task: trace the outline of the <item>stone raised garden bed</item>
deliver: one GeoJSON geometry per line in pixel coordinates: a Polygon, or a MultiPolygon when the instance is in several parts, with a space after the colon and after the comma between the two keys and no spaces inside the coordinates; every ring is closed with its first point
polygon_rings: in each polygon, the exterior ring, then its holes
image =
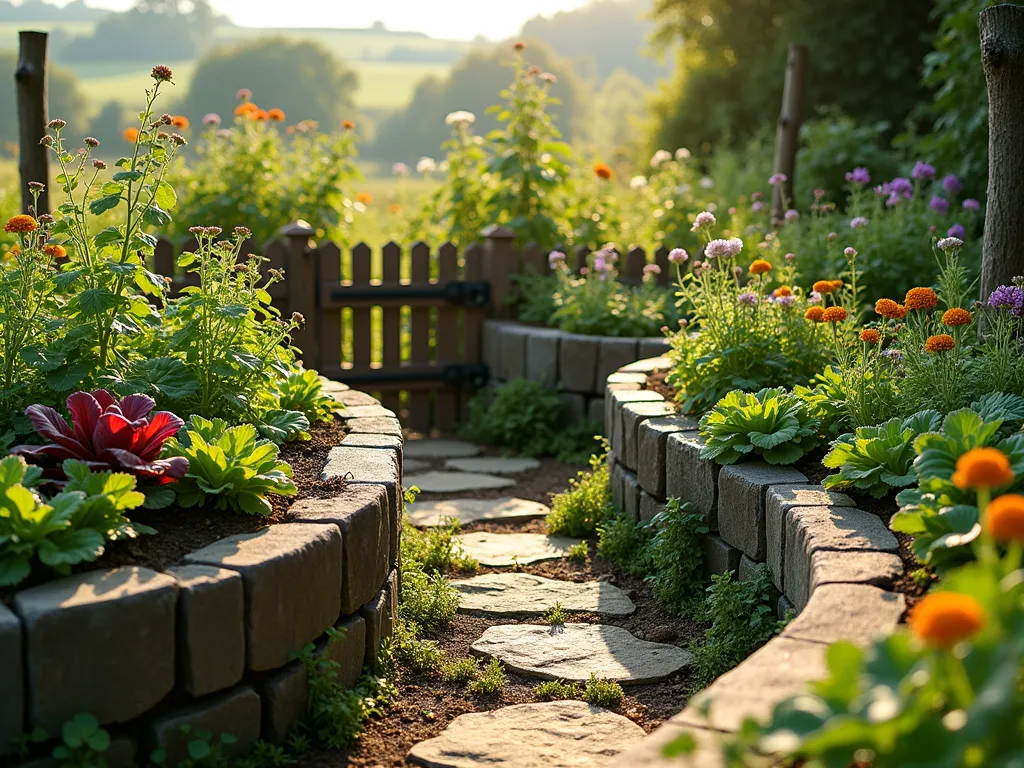
{"type": "MultiPolygon", "coordinates": [[[[391,633],[397,596],[403,437],[397,419],[369,396],[333,382],[324,388],[347,405],[347,434],[329,455],[323,478],[345,478],[333,494],[296,501],[287,521],[255,532],[230,536],[192,552],[164,572],[133,566],[96,570],[57,579],[16,592],[9,608],[0,603],[0,764],[13,763],[14,738],[39,726],[53,737],[76,712],[90,712],[110,731],[115,742],[107,756],[112,768],[144,764],[151,749],[166,748],[171,766],[184,756],[181,724],[236,736],[231,752],[244,753],[260,738],[280,742],[305,711],[306,673],[292,654],[312,642],[325,649],[327,628],[344,629],[344,638],[330,647],[329,656],[340,664],[342,681],[354,685],[365,664],[373,664],[382,639],[391,633]]],[[[29,765],[52,765],[46,757],[29,765]]]]}
{"type": "Polygon", "coordinates": [[[603,337],[573,334],[550,328],[503,320],[487,320],[484,326],[483,347],[485,362],[489,368],[492,385],[500,385],[519,378],[540,382],[561,392],[568,421],[575,422],[587,418],[600,423],[603,419],[606,378],[621,367],[637,359],[663,354],[668,349],[664,337],[648,338],[603,337]]]}
{"type": "Polygon", "coordinates": [[[738,666],[724,675],[637,747],[617,757],[617,766],[689,765],[710,768],[722,764],[714,748],[717,732],[736,732],[745,717],[765,718],[776,702],[802,691],[806,683],[824,676],[827,644],[844,638],[862,645],[897,626],[905,610],[904,596],[889,590],[903,570],[896,540],[879,517],[856,508],[852,498],[811,484],[797,469],[750,462],[724,467],[699,459],[701,444],[696,419],[681,415],[658,393],[644,388],[649,374],[670,366],[668,358],[653,358],[626,365],[607,377],[604,414],[605,432],[611,442],[609,461],[614,505],[638,522],[651,520],[669,498],[681,498],[705,516],[711,531],[703,540],[707,575],[733,570],[743,580],[760,562],[771,565],[780,617],[792,609],[797,615],[784,631],[738,666]],[[687,730],[696,738],[699,750],[684,762],[664,760],[660,748],[687,730]],[[701,700],[711,699],[707,718],[699,708],[701,700]]]}

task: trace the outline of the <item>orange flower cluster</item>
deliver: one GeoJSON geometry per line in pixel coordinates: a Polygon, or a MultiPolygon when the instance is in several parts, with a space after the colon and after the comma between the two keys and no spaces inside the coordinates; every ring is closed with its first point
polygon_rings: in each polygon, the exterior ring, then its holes
{"type": "Polygon", "coordinates": [[[139,138],[140,134],[139,130],[133,127],[129,127],[124,130],[122,135],[124,139],[128,142],[133,144],[137,142],[139,138]]]}
{"type": "Polygon", "coordinates": [[[947,351],[954,349],[956,345],[954,338],[948,334],[938,334],[929,337],[925,344],[925,350],[931,353],[935,353],[947,351]]]}
{"type": "Polygon", "coordinates": [[[235,117],[246,116],[259,111],[259,107],[255,103],[248,101],[244,101],[235,108],[234,113],[235,117]]]}
{"type": "Polygon", "coordinates": [[[793,293],[792,289],[788,286],[781,286],[774,290],[772,294],[775,297],[785,296],[789,296],[793,293]]]}
{"type": "Polygon", "coordinates": [[[859,337],[862,341],[870,345],[876,344],[880,339],[880,332],[874,329],[867,328],[860,332],[859,337]]]}
{"type": "Polygon", "coordinates": [[[43,246],[43,252],[47,255],[59,259],[67,256],[67,251],[62,245],[56,244],[52,244],[43,246]]]}
{"type": "Polygon", "coordinates": [[[994,540],[1004,542],[1016,542],[1024,544],[1024,496],[1017,494],[1006,494],[995,499],[988,505],[985,515],[985,527],[994,540]]]}
{"type": "Polygon", "coordinates": [[[881,316],[890,319],[903,319],[907,313],[907,308],[888,298],[878,299],[875,305],[875,312],[881,316]]]}
{"type": "Polygon", "coordinates": [[[819,323],[823,321],[824,313],[825,311],[823,307],[815,305],[808,308],[805,313],[804,318],[812,322],[819,323]]]}
{"type": "Polygon", "coordinates": [[[933,309],[938,303],[939,299],[936,293],[933,289],[925,287],[916,287],[909,290],[905,299],[905,306],[909,309],[913,310],[924,309],[933,309]]]}
{"type": "Polygon", "coordinates": [[[613,174],[612,169],[605,162],[596,162],[593,169],[596,176],[602,179],[607,180],[611,178],[613,174]]]}
{"type": "Polygon", "coordinates": [[[286,118],[284,111],[279,108],[273,108],[268,111],[268,119],[274,122],[283,122],[286,118]]]}
{"type": "Polygon", "coordinates": [[[38,223],[35,218],[27,214],[17,214],[9,219],[5,226],[5,232],[22,234],[32,232],[38,229],[38,223]]]}
{"type": "Polygon", "coordinates": [[[362,191],[357,194],[356,201],[364,205],[368,205],[372,203],[373,199],[372,194],[366,191],[362,191]]]}
{"type": "Polygon", "coordinates": [[[181,129],[188,129],[190,124],[188,118],[182,115],[176,115],[171,118],[171,124],[175,127],[181,129]]]}
{"type": "Polygon", "coordinates": [[[915,607],[909,618],[910,627],[916,635],[930,645],[942,648],[949,648],[977,633],[984,626],[985,616],[981,605],[973,598],[967,595],[948,592],[939,592],[927,595],[915,607]]]}
{"type": "Polygon", "coordinates": [[[825,280],[819,280],[812,285],[812,290],[822,295],[831,293],[834,290],[833,285],[833,281],[825,280]]]}
{"type": "Polygon", "coordinates": [[[355,128],[355,123],[350,120],[344,120],[342,123],[342,128],[345,130],[350,131],[355,128]]]}
{"type": "Polygon", "coordinates": [[[758,259],[753,262],[749,268],[749,272],[754,275],[764,275],[772,269],[771,263],[763,259],[758,259]]]}
{"type": "Polygon", "coordinates": [[[942,323],[949,327],[956,327],[969,325],[972,320],[972,316],[969,311],[961,308],[953,308],[946,310],[942,317],[942,323]]]}
{"type": "Polygon", "coordinates": [[[825,309],[823,313],[823,321],[830,323],[837,323],[845,321],[847,319],[848,315],[847,311],[841,306],[833,306],[825,309]]]}
{"type": "Polygon", "coordinates": [[[958,487],[963,489],[994,488],[1010,483],[1015,477],[1008,458],[1001,450],[989,447],[980,447],[969,450],[958,459],[952,481],[958,487]]]}

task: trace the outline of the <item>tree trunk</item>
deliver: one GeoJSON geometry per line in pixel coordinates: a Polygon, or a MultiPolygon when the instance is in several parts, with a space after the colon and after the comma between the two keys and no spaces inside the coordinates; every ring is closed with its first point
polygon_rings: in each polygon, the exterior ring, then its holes
{"type": "Polygon", "coordinates": [[[986,79],[989,103],[989,174],[981,285],[981,297],[984,301],[997,286],[1010,283],[1014,276],[1024,275],[1024,6],[1003,4],[986,8],[979,16],[982,63],[986,79]]]}
{"type": "Polygon", "coordinates": [[[803,45],[791,43],[788,50],[782,105],[777,125],[777,135],[773,173],[786,175],[786,181],[773,187],[771,210],[772,221],[783,222],[786,207],[793,204],[795,185],[796,157],[799,145],[799,131],[803,118],[804,84],[808,54],[808,49],[803,45]]]}
{"type": "MultiPolygon", "coordinates": [[[[28,187],[30,180],[49,184],[48,161],[48,149],[39,143],[45,133],[47,121],[47,89],[46,64],[47,32],[20,31],[19,36],[19,58],[15,73],[19,126],[19,167],[21,180],[23,212],[29,213],[33,199],[28,187]]],[[[49,212],[48,194],[45,187],[32,214],[37,216],[49,212]]]]}

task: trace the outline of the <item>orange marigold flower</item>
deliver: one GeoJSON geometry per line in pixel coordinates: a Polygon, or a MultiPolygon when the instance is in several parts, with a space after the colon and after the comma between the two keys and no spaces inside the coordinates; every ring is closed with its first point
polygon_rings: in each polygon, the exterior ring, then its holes
{"type": "Polygon", "coordinates": [[[389,209],[392,214],[399,214],[402,210],[402,206],[396,203],[391,205],[389,209]]]}
{"type": "Polygon", "coordinates": [[[847,319],[848,315],[847,311],[841,306],[833,306],[825,309],[823,313],[823,321],[831,323],[836,323],[844,321],[847,319]]]}
{"type": "Polygon", "coordinates": [[[812,290],[822,295],[830,293],[834,290],[832,281],[826,280],[819,280],[812,285],[812,290]]]}
{"type": "Polygon", "coordinates": [[[366,191],[362,191],[357,194],[356,198],[357,202],[361,203],[364,205],[369,205],[373,200],[372,194],[366,191]]]}
{"type": "Polygon", "coordinates": [[[249,119],[253,121],[266,121],[269,117],[268,111],[261,109],[255,109],[257,110],[250,111],[248,115],[249,119]]]}
{"type": "Polygon", "coordinates": [[[189,128],[190,123],[187,117],[180,115],[176,115],[171,118],[171,124],[175,127],[182,129],[186,129],[189,128]]]}
{"type": "Polygon", "coordinates": [[[964,326],[970,324],[972,320],[972,316],[969,311],[961,308],[951,308],[946,311],[942,317],[943,324],[950,327],[964,326]]]}
{"type": "Polygon", "coordinates": [[[20,244],[15,244],[10,248],[9,253],[11,255],[16,255],[20,254],[20,244]]]}
{"type": "Polygon", "coordinates": [[[789,296],[793,294],[792,289],[788,286],[781,286],[774,290],[772,295],[777,297],[782,296],[789,296]]]}
{"type": "Polygon", "coordinates": [[[937,592],[925,596],[912,611],[909,618],[910,627],[916,635],[930,645],[942,648],[949,648],[977,633],[985,623],[985,615],[982,607],[978,601],[967,595],[949,592],[937,592]]]}
{"type": "Polygon", "coordinates": [[[837,291],[842,289],[844,284],[842,280],[832,280],[831,283],[833,292],[837,291]]]}
{"type": "Polygon", "coordinates": [[[593,169],[596,176],[602,179],[607,180],[611,178],[613,174],[612,170],[605,162],[596,162],[593,169]]]}
{"type": "Polygon", "coordinates": [[[916,287],[909,290],[905,299],[905,306],[909,309],[913,310],[922,309],[930,309],[935,307],[939,300],[937,295],[933,289],[925,287],[916,287]]]}
{"type": "Polygon", "coordinates": [[[1010,483],[1015,476],[1008,457],[999,449],[988,447],[980,447],[969,450],[958,459],[952,478],[953,483],[961,489],[995,488],[1010,483]]]}
{"type": "Polygon", "coordinates": [[[876,344],[880,339],[880,332],[874,329],[866,328],[861,331],[859,336],[862,341],[870,345],[876,344]]]}
{"type": "Polygon", "coordinates": [[[342,122],[342,129],[350,131],[355,128],[355,123],[350,120],[346,120],[342,122]]]}
{"type": "Polygon", "coordinates": [[[811,306],[806,311],[804,317],[806,319],[816,323],[822,322],[825,310],[820,306],[811,306]]]}
{"type": "Polygon", "coordinates": [[[875,312],[883,317],[890,319],[901,319],[905,317],[907,313],[907,308],[891,299],[884,298],[878,300],[875,305],[875,312]]]}
{"type": "Polygon", "coordinates": [[[1015,542],[1024,543],[1024,495],[1016,494],[1005,494],[994,499],[988,506],[985,513],[985,527],[995,540],[1003,542],[1015,542]]]}
{"type": "Polygon", "coordinates": [[[932,353],[935,353],[952,350],[956,345],[954,338],[948,334],[938,334],[928,338],[925,345],[925,350],[932,353]]]}
{"type": "Polygon", "coordinates": [[[259,109],[257,105],[249,101],[245,101],[237,106],[234,111],[235,116],[244,116],[259,109]]]}
{"type": "Polygon", "coordinates": [[[752,275],[762,275],[768,272],[772,269],[771,263],[763,259],[757,259],[750,265],[749,270],[752,275]]]}
{"type": "Polygon", "coordinates": [[[56,244],[52,244],[43,246],[43,252],[48,255],[54,258],[63,258],[67,256],[67,251],[62,245],[56,244]]]}
{"type": "Polygon", "coordinates": [[[38,227],[38,223],[35,218],[27,214],[17,214],[9,219],[5,226],[5,232],[10,233],[27,233],[35,231],[38,227]]]}
{"type": "Polygon", "coordinates": [[[278,122],[283,122],[286,118],[284,111],[279,108],[273,108],[268,111],[268,117],[271,121],[278,122]]]}
{"type": "Polygon", "coordinates": [[[133,144],[137,142],[140,135],[139,129],[132,127],[124,129],[122,136],[128,142],[133,144]]]}

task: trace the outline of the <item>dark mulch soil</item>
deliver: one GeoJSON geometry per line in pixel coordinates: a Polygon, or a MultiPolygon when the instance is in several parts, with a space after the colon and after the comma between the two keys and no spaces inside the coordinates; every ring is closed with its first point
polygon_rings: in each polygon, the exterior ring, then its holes
{"type": "Polygon", "coordinates": [[[666,401],[674,404],[677,392],[676,388],[668,384],[666,380],[669,372],[660,370],[649,374],[646,383],[645,388],[656,392],[664,397],[666,401]]]}
{"type": "MultiPolygon", "coordinates": [[[[123,566],[140,566],[161,572],[180,562],[187,554],[228,536],[253,532],[289,520],[288,510],[294,501],[308,497],[325,497],[336,493],[342,482],[340,478],[327,483],[319,480],[330,449],[340,443],[345,433],[342,420],[336,418],[333,422],[312,425],[310,441],[287,443],[281,448],[280,458],[291,465],[299,494],[290,498],[272,496],[273,514],[265,518],[218,510],[209,505],[193,509],[183,509],[173,506],[163,510],[136,510],[129,513],[131,520],[154,528],[159,533],[130,540],[108,543],[104,555],[96,561],[74,568],[75,572],[123,566]]],[[[18,590],[51,580],[52,573],[44,569],[38,569],[31,577],[17,586],[18,590]]],[[[0,602],[9,604],[16,590],[12,588],[0,589],[0,602]]]]}

